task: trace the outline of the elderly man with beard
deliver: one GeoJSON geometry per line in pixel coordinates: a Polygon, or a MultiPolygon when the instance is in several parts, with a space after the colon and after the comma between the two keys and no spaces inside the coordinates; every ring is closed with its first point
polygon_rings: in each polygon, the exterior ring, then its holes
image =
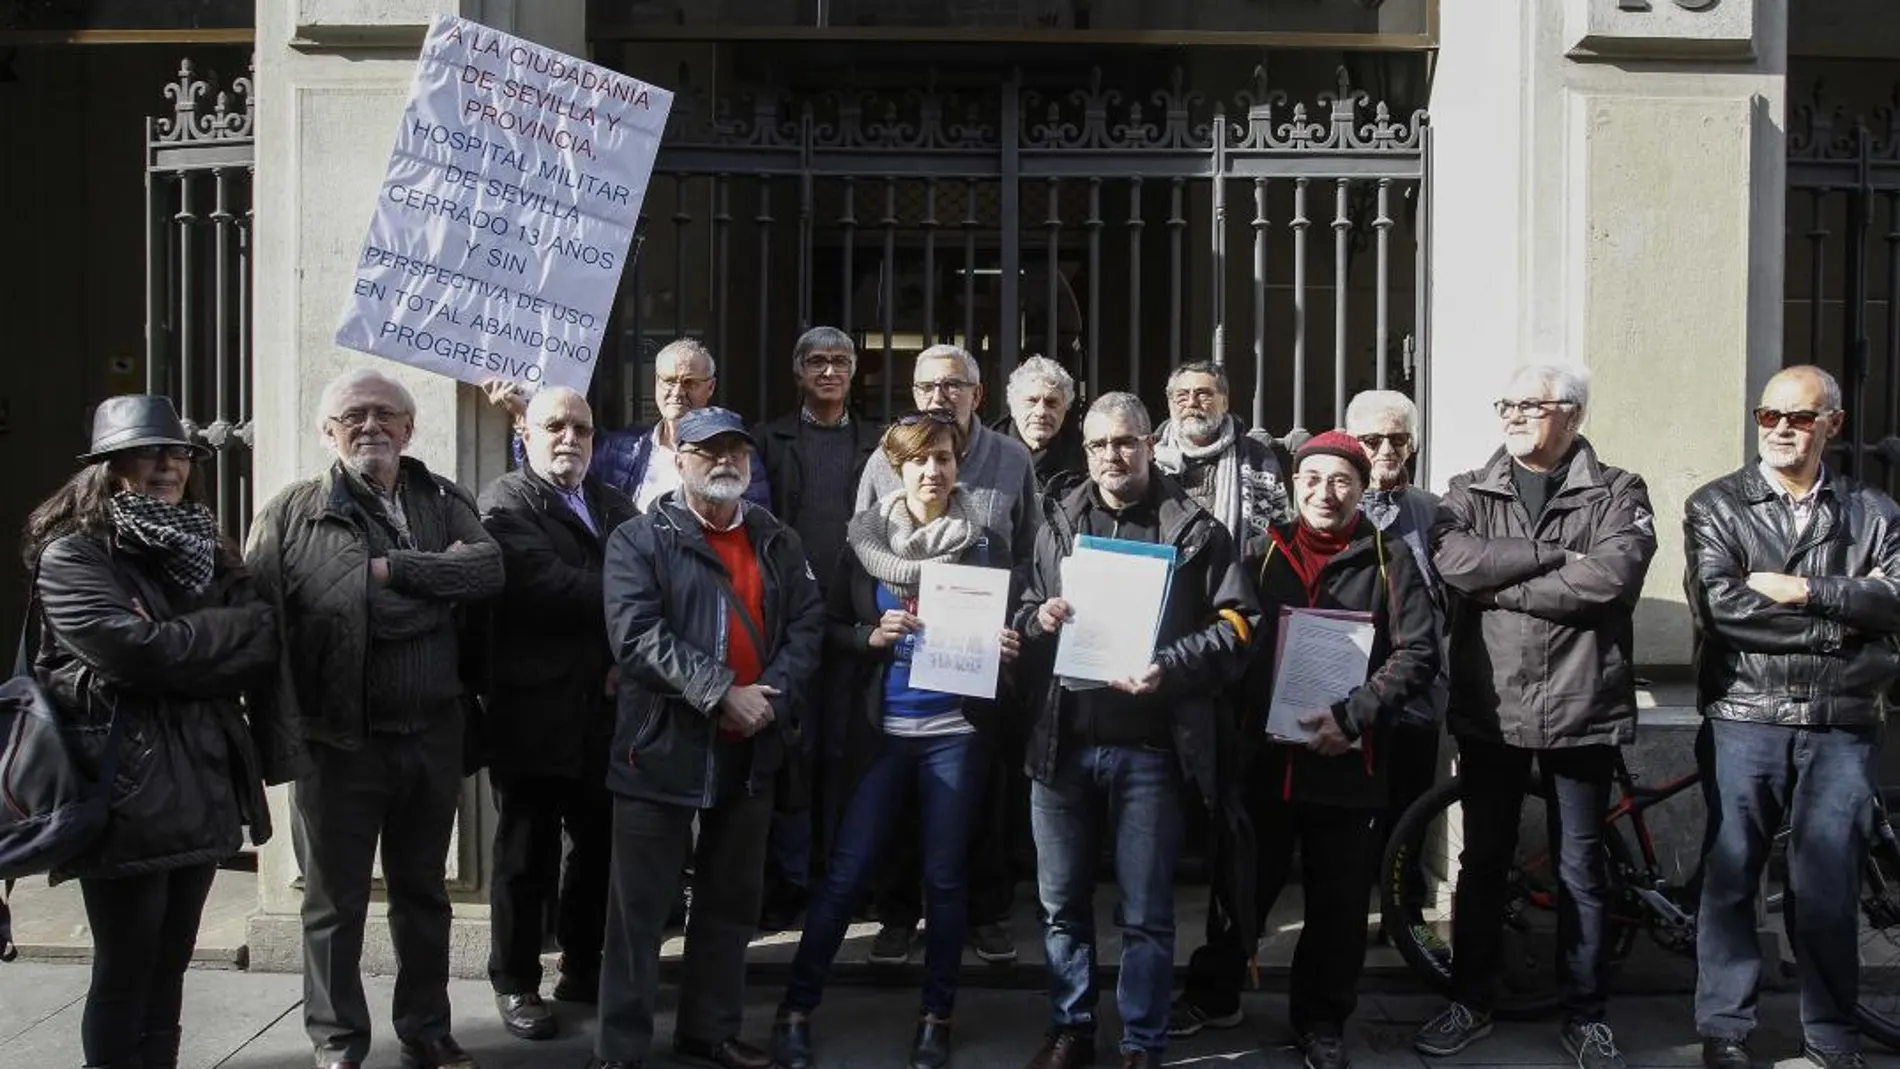
{"type": "Polygon", "coordinates": [[[1176,481],[1194,502],[1209,511],[1241,546],[1265,534],[1272,525],[1291,522],[1295,514],[1285,479],[1288,457],[1258,431],[1246,434],[1229,410],[1229,382],[1223,368],[1211,362],[1189,362],[1174,369],[1165,388],[1171,417],[1156,430],[1155,464],[1176,481]]]}
{"type": "Polygon", "coordinates": [[[993,429],[1012,437],[1029,448],[1039,489],[1043,494],[1060,497],[1088,475],[1086,461],[1082,448],[1079,422],[1066,419],[1076,398],[1075,380],[1057,361],[1041,356],[1030,356],[1011,373],[1006,390],[1009,413],[992,424],[993,429]]]}
{"type": "Polygon", "coordinates": [[[358,1069],[369,1052],[371,1019],[358,969],[379,839],[391,937],[398,965],[392,1014],[405,1065],[422,1069],[470,1069],[475,1063],[451,1037],[448,981],[451,905],[443,881],[463,776],[464,714],[456,608],[496,595],[504,584],[502,552],[480,522],[468,492],[403,454],[414,433],[416,406],[407,389],[379,371],[365,367],[335,378],[321,394],[319,428],[338,458],[323,474],[287,487],[259,511],[246,560],[264,598],[278,610],[287,669],[274,700],[281,714],[299,718],[315,769],[292,787],[293,839],[304,881],[304,1020],[320,1065],[358,1069]]]}
{"type": "MultiPolygon", "coordinates": [[[[687,413],[710,405],[717,388],[717,367],[713,355],[696,339],[682,338],[663,346],[654,357],[654,400],[661,417],[652,427],[597,431],[594,440],[593,467],[596,479],[630,497],[641,510],[646,510],[662,495],[680,486],[673,458],[677,425],[687,413]]],[[[482,384],[490,401],[510,414],[516,424],[514,456],[517,461],[524,459],[520,435],[528,401],[527,394],[516,382],[491,378],[482,384]]],[[[744,496],[751,503],[768,509],[773,504],[764,466],[756,464],[744,496]]]]}
{"type": "Polygon", "coordinates": [[[1797,365],[1772,377],[1753,411],[1760,459],[1698,489],[1686,502],[1686,590],[1696,625],[1698,703],[1705,719],[1696,745],[1709,818],[1697,934],[1696,1028],[1703,1038],[1703,1065],[1715,1069],[1743,1069],[1753,1063],[1745,1043],[1758,1022],[1757,995],[1763,969],[1755,903],[1772,842],[1785,820],[1791,827],[1784,911],[1788,935],[1796,943],[1804,1056],[1822,1069],[1859,1069],[1865,1065],[1855,1011],[1858,996],[1861,865],[1874,814],[1875,768],[1885,707],[1896,673],[1895,636],[1900,633],[1900,510],[1888,496],[1825,465],[1826,446],[1844,427],[1840,387],[1825,370],[1797,365]]]}
{"type": "Polygon", "coordinates": [[[695,876],[673,1043],[676,1055],[721,1069],[770,1069],[771,1056],[740,1040],[745,982],[745,952],[759,916],[774,777],[783,755],[782,727],[798,715],[797,701],[817,667],[825,610],[798,534],[740,499],[749,482],[754,444],[738,415],[718,407],[688,413],[679,423],[675,462],[682,486],[610,536],[604,578],[609,647],[619,668],[618,709],[606,783],[613,796],[611,881],[595,1065],[615,1069],[646,1064],[653,1044],[662,927],[689,858],[695,876]]]}
{"type": "Polygon", "coordinates": [[[539,391],[527,409],[523,436],[527,464],[493,482],[481,496],[482,523],[502,548],[507,582],[489,617],[485,696],[491,779],[500,808],[494,834],[489,974],[504,1027],[517,1038],[542,1039],[554,1035],[555,1018],[540,999],[541,953],[546,908],[558,893],[557,934],[562,952],[556,999],[588,1003],[596,1001],[607,893],[609,804],[604,782],[614,683],[604,624],[602,570],[606,538],[636,512],[626,496],[588,477],[595,428],[588,402],[572,388],[554,387],[539,391]],[[562,831],[573,845],[563,872],[562,831]]]}

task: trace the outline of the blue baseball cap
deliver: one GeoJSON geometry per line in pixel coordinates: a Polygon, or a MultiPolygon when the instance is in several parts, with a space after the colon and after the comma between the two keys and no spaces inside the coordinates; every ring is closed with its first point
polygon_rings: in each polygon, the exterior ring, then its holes
{"type": "Polygon", "coordinates": [[[724,435],[737,435],[756,448],[756,444],[748,432],[742,418],[731,410],[714,406],[691,411],[681,418],[677,426],[675,438],[677,443],[696,445],[724,435]]]}

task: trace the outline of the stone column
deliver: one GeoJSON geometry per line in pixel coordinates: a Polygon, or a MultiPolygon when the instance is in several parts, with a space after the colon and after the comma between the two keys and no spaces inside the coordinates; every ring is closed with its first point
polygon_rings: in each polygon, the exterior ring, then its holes
{"type": "MultiPolygon", "coordinates": [[[[331,344],[403,108],[426,25],[437,12],[451,11],[572,54],[586,55],[584,0],[282,0],[258,4],[256,29],[257,135],[254,375],[257,499],[261,503],[289,483],[321,470],[331,459],[318,433],[314,410],[323,384],[343,369],[376,359],[331,344]]],[[[470,387],[377,360],[413,390],[420,408],[412,454],[475,491],[506,469],[507,423],[470,387]]],[[[248,927],[252,969],[300,971],[299,875],[291,844],[287,788],[271,792],[276,837],[261,850],[258,911],[248,927]]],[[[485,976],[487,945],[486,873],[491,809],[484,781],[470,780],[449,862],[457,918],[452,968],[458,976],[485,976]]],[[[372,921],[364,957],[365,970],[385,971],[392,966],[385,927],[372,921]]]]}
{"type": "Polygon", "coordinates": [[[1592,412],[1584,430],[1606,461],[1644,474],[1655,506],[1660,547],[1637,618],[1637,658],[1644,665],[1683,665],[1690,658],[1690,628],[1682,597],[1681,507],[1689,492],[1752,455],[1746,410],[1781,358],[1787,0],[1458,0],[1439,5],[1441,44],[1430,106],[1434,128],[1431,379],[1427,484],[1439,490],[1453,474],[1481,465],[1500,442],[1498,422],[1489,409],[1510,366],[1527,358],[1552,357],[1583,363],[1594,371],[1592,412]]]}

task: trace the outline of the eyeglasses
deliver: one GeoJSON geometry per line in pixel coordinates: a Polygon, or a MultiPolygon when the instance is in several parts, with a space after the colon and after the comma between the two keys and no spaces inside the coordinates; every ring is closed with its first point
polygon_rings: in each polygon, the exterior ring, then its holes
{"type": "Polygon", "coordinates": [[[921,397],[928,397],[940,392],[951,397],[956,397],[973,388],[977,384],[959,379],[941,379],[932,381],[918,381],[913,384],[914,392],[921,397]]]}
{"type": "Polygon", "coordinates": [[[1182,388],[1168,391],[1168,399],[1175,404],[1185,404],[1191,402],[1205,404],[1221,394],[1212,388],[1202,387],[1200,388],[1182,388]]]}
{"type": "Polygon", "coordinates": [[[1500,399],[1494,402],[1494,409],[1500,418],[1509,419],[1514,414],[1530,420],[1543,420],[1555,412],[1574,406],[1574,402],[1566,400],[1523,399],[1517,400],[1500,399]]]}
{"type": "Polygon", "coordinates": [[[744,455],[751,448],[749,443],[742,438],[735,436],[723,441],[717,437],[705,443],[693,445],[682,444],[676,448],[679,453],[704,457],[710,459],[735,459],[744,455]]]}
{"type": "Polygon", "coordinates": [[[184,445],[149,445],[130,448],[124,451],[128,456],[153,461],[170,460],[184,462],[189,462],[195,459],[195,451],[193,447],[184,445]]]}
{"type": "Polygon", "coordinates": [[[831,371],[849,373],[853,363],[852,356],[840,354],[811,354],[804,358],[802,365],[806,371],[815,374],[831,371]]]}
{"type": "Polygon", "coordinates": [[[704,377],[682,376],[656,376],[656,382],[661,393],[674,392],[691,392],[710,382],[710,378],[704,377]]]}
{"type": "Polygon", "coordinates": [[[595,432],[595,427],[590,423],[575,421],[555,420],[542,424],[541,429],[551,436],[569,432],[579,438],[591,438],[595,432]]]}
{"type": "Polygon", "coordinates": [[[1310,492],[1324,487],[1337,495],[1347,495],[1359,485],[1352,476],[1338,475],[1325,476],[1315,473],[1304,473],[1295,476],[1295,482],[1301,490],[1310,492]]]}
{"type": "Polygon", "coordinates": [[[1811,432],[1817,421],[1832,414],[1832,410],[1804,410],[1786,411],[1763,407],[1757,407],[1753,412],[1754,420],[1759,427],[1766,430],[1773,430],[1785,419],[1791,429],[1798,432],[1811,432]]]}
{"type": "Polygon", "coordinates": [[[351,429],[360,428],[373,419],[380,425],[391,425],[404,417],[408,414],[391,408],[379,407],[351,408],[329,419],[351,429]]]}
{"type": "Polygon", "coordinates": [[[1146,442],[1147,438],[1140,436],[1120,436],[1106,439],[1090,439],[1083,443],[1086,453],[1091,456],[1104,457],[1112,452],[1121,455],[1132,455],[1146,442]]]}
{"type": "Polygon", "coordinates": [[[1357,436],[1357,439],[1368,453],[1378,453],[1388,442],[1396,452],[1402,452],[1411,446],[1414,437],[1409,433],[1402,432],[1389,434],[1366,434],[1357,436]]]}

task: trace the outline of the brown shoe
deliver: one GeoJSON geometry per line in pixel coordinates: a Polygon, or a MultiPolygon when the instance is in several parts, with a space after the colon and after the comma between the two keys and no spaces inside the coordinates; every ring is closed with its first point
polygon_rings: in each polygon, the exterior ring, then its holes
{"type": "Polygon", "coordinates": [[[478,1063],[458,1045],[452,1036],[445,1035],[435,1040],[425,1041],[401,1040],[401,1064],[404,1069],[479,1069],[478,1063]]]}
{"type": "Polygon", "coordinates": [[[1158,1069],[1157,1063],[1149,1052],[1144,1050],[1123,1051],[1121,1069],[1158,1069]]]}
{"type": "Polygon", "coordinates": [[[777,1064],[771,1055],[736,1038],[731,1038],[717,1044],[681,1038],[675,1040],[674,1049],[676,1054],[685,1059],[714,1066],[718,1069],[776,1069],[777,1064]]]}
{"type": "Polygon", "coordinates": [[[1096,1053],[1093,1038],[1078,1033],[1058,1031],[1050,1035],[1043,1046],[1028,1063],[1025,1069],[1081,1069],[1094,1063],[1096,1053]]]}

